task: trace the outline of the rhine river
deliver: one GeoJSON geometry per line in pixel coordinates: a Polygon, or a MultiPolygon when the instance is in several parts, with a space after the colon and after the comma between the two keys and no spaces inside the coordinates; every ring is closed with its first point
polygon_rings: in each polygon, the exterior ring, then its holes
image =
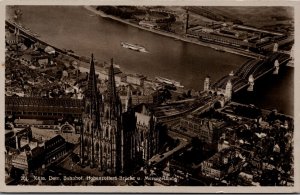
{"type": "MultiPolygon", "coordinates": [[[[29,28],[34,32],[39,34],[41,39],[60,48],[70,49],[80,56],[88,56],[93,53],[97,61],[109,61],[110,58],[114,58],[116,64],[120,65],[122,71],[129,73],[139,73],[152,78],[156,76],[160,76],[179,81],[187,88],[198,90],[203,90],[203,82],[206,75],[210,75],[212,83],[232,70],[236,70],[248,58],[229,53],[216,51],[210,48],[175,40],[170,38],[135,28],[119,22],[97,16],[84,8],[75,6],[65,7],[51,6],[53,7],[37,6],[22,6],[23,16],[22,14],[21,22],[24,26],[29,28]],[[120,44],[122,41],[142,45],[150,52],[148,53],[141,53],[123,48],[120,44]]],[[[271,77],[265,78],[257,88],[253,99],[248,96],[239,97],[236,99],[246,103],[252,103],[263,108],[276,108],[281,112],[291,115],[293,115],[293,76],[294,72],[293,68],[287,67],[281,73],[278,77],[271,77]]]]}

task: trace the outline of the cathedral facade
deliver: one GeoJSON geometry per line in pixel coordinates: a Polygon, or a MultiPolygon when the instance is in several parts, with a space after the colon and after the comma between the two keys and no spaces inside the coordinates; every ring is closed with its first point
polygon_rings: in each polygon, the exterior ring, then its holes
{"type": "Polygon", "coordinates": [[[108,73],[107,91],[101,94],[97,86],[97,77],[95,73],[95,69],[94,60],[92,55],[88,80],[88,87],[84,99],[84,111],[82,117],[82,126],[80,134],[80,155],[81,163],[108,173],[112,175],[118,175],[125,174],[134,169],[135,164],[138,160],[147,161],[158,152],[158,129],[155,128],[155,117],[150,113],[145,112],[139,113],[135,111],[132,105],[131,93],[128,89],[125,111],[122,113],[122,104],[116,89],[113,62],[112,60],[108,73]]]}
{"type": "Polygon", "coordinates": [[[93,58],[93,54],[92,56],[88,81],[88,88],[85,94],[84,101],[84,112],[82,118],[83,127],[82,125],[80,140],[81,144],[81,160],[83,164],[88,164],[92,167],[97,167],[101,170],[106,171],[111,174],[120,174],[123,168],[122,153],[122,142],[123,134],[121,126],[121,119],[122,113],[120,100],[117,94],[114,79],[114,70],[113,65],[110,66],[109,71],[109,77],[106,95],[101,95],[101,94],[97,86],[97,78],[95,72],[95,68],[93,58]]]}

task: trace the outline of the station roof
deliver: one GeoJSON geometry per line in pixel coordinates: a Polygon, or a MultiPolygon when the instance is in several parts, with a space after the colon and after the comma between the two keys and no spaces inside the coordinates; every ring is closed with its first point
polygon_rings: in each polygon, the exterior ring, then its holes
{"type": "Polygon", "coordinates": [[[50,98],[30,97],[20,97],[6,96],[5,99],[5,104],[8,105],[25,105],[36,106],[36,107],[40,106],[44,106],[49,107],[47,106],[53,107],[72,108],[82,108],[83,105],[81,100],[66,98],[50,98]]]}

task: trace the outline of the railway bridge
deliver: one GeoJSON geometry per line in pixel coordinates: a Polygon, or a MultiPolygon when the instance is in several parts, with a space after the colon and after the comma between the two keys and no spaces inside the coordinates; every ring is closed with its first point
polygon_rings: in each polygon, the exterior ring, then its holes
{"type": "Polygon", "coordinates": [[[274,74],[278,74],[280,67],[285,65],[290,59],[290,55],[280,52],[273,52],[267,56],[263,59],[251,59],[247,61],[237,70],[223,77],[211,86],[206,89],[202,92],[200,96],[189,101],[173,101],[172,104],[158,106],[154,110],[155,115],[160,122],[169,123],[175,122],[179,119],[189,114],[195,113],[200,114],[207,111],[212,108],[219,106],[223,107],[225,103],[230,100],[232,94],[237,92],[248,86],[249,91],[253,90],[254,82],[258,79],[271,72],[274,74]]]}
{"type": "Polygon", "coordinates": [[[273,71],[273,74],[278,74],[280,67],[286,64],[290,60],[290,56],[286,53],[278,51],[279,52],[274,52],[270,54],[264,59],[251,59],[245,62],[239,69],[232,73],[223,77],[211,86],[211,90],[216,91],[224,91],[227,83],[230,79],[232,86],[232,93],[235,93],[248,86],[248,90],[251,91],[253,90],[254,82],[258,79],[267,74],[273,71]]]}
{"type": "MultiPolygon", "coordinates": [[[[23,37],[30,40],[31,42],[36,43],[40,43],[40,44],[49,46],[53,48],[56,52],[67,55],[71,56],[76,59],[78,60],[82,57],[75,55],[77,54],[72,53],[56,47],[50,44],[39,39],[37,34],[30,32],[30,30],[26,29],[14,22],[7,20],[5,20],[5,22],[6,28],[14,31],[18,34],[16,38],[17,39],[20,37],[23,37]]],[[[16,40],[16,44],[18,41],[18,40],[16,40]]],[[[89,60],[86,61],[89,62],[89,60]]]]}

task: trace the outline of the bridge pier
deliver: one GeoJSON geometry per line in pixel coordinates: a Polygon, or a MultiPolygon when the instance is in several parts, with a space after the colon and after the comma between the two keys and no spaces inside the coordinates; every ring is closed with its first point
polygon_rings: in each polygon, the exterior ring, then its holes
{"type": "Polygon", "coordinates": [[[278,50],[278,43],[274,43],[273,50],[273,52],[277,52],[278,50]]]}
{"type": "Polygon", "coordinates": [[[249,76],[249,80],[248,78],[249,87],[247,89],[247,91],[253,91],[254,89],[254,78],[252,74],[249,76]]]}
{"type": "Polygon", "coordinates": [[[279,63],[277,59],[276,59],[274,63],[274,65],[275,71],[274,69],[273,74],[277,75],[279,72],[279,63]]]}

